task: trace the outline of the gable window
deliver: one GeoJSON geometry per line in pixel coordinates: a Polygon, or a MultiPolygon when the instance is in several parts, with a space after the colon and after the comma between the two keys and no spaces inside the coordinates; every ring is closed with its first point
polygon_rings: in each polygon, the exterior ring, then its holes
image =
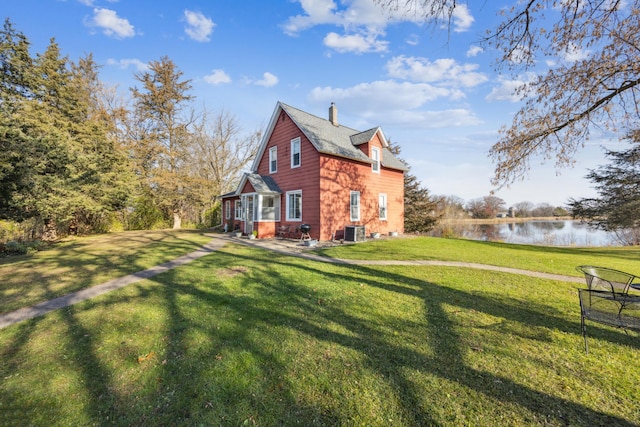
{"type": "Polygon", "coordinates": [[[276,173],[277,171],[277,146],[276,146],[269,148],[269,172],[272,173],[276,173]]]}
{"type": "Polygon", "coordinates": [[[387,196],[388,195],[380,193],[382,194],[379,194],[379,219],[382,220],[387,220],[387,196]]]}
{"type": "Polygon", "coordinates": [[[350,191],[350,219],[352,222],[360,220],[360,191],[350,191]]]}
{"type": "Polygon", "coordinates": [[[301,164],[300,142],[300,138],[299,137],[292,140],[291,141],[291,168],[295,168],[300,166],[301,164]]]}
{"type": "Polygon", "coordinates": [[[371,151],[372,159],[374,162],[372,165],[372,170],[375,174],[380,172],[380,149],[377,147],[372,147],[371,151]]]}
{"type": "Polygon", "coordinates": [[[286,217],[287,221],[302,221],[302,190],[297,190],[295,191],[291,191],[286,193],[286,208],[287,212],[286,217]]]}
{"type": "Polygon", "coordinates": [[[228,199],[225,203],[225,219],[231,219],[231,203],[228,199]]]}
{"type": "Polygon", "coordinates": [[[234,203],[235,211],[235,219],[239,220],[243,219],[243,216],[242,203],[240,200],[236,200],[234,203]]]}

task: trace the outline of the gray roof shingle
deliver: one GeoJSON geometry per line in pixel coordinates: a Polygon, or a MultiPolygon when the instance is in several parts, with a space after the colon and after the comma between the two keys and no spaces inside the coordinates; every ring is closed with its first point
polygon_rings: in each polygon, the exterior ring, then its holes
{"type": "Polygon", "coordinates": [[[267,194],[271,193],[276,194],[281,194],[282,192],[279,186],[271,176],[265,176],[257,174],[247,174],[247,179],[251,184],[257,193],[263,194],[267,194]]]}
{"type": "Polygon", "coordinates": [[[318,117],[282,103],[280,103],[283,109],[291,118],[319,152],[338,156],[356,160],[372,164],[372,160],[356,147],[352,144],[351,136],[362,132],[345,126],[340,125],[336,126],[326,119],[318,117]]]}

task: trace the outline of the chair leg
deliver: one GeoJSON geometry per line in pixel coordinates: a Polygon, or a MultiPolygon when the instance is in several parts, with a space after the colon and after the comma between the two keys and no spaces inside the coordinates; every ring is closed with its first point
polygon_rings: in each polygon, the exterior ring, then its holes
{"type": "Polygon", "coordinates": [[[584,316],[581,316],[581,326],[583,338],[584,339],[585,349],[586,354],[588,355],[588,346],[587,342],[586,329],[585,320],[584,316]]]}

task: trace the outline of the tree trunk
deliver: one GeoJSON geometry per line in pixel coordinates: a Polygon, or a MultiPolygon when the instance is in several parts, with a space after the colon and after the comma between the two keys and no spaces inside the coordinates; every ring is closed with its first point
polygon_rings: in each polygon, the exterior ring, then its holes
{"type": "Polygon", "coordinates": [[[57,232],[55,220],[45,219],[44,222],[42,239],[45,241],[53,241],[57,240],[57,232]]]}
{"type": "Polygon", "coordinates": [[[180,212],[176,211],[174,211],[173,214],[173,229],[181,229],[181,217],[180,212]]]}

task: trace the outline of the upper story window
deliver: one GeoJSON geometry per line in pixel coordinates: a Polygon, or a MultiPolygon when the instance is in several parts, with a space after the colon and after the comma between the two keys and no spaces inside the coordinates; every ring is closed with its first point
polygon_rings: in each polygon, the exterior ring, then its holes
{"type": "Polygon", "coordinates": [[[291,141],[291,168],[295,168],[300,166],[301,164],[300,142],[300,138],[298,137],[292,140],[291,141]]]}
{"type": "Polygon", "coordinates": [[[360,191],[350,191],[350,220],[353,222],[360,220],[360,191]]]}
{"type": "Polygon", "coordinates": [[[277,146],[276,146],[269,148],[269,172],[272,173],[276,173],[277,171],[277,146]]]}
{"type": "Polygon", "coordinates": [[[375,174],[380,172],[380,148],[376,147],[372,147],[371,151],[371,155],[372,159],[374,162],[372,165],[372,170],[375,174]]]}

